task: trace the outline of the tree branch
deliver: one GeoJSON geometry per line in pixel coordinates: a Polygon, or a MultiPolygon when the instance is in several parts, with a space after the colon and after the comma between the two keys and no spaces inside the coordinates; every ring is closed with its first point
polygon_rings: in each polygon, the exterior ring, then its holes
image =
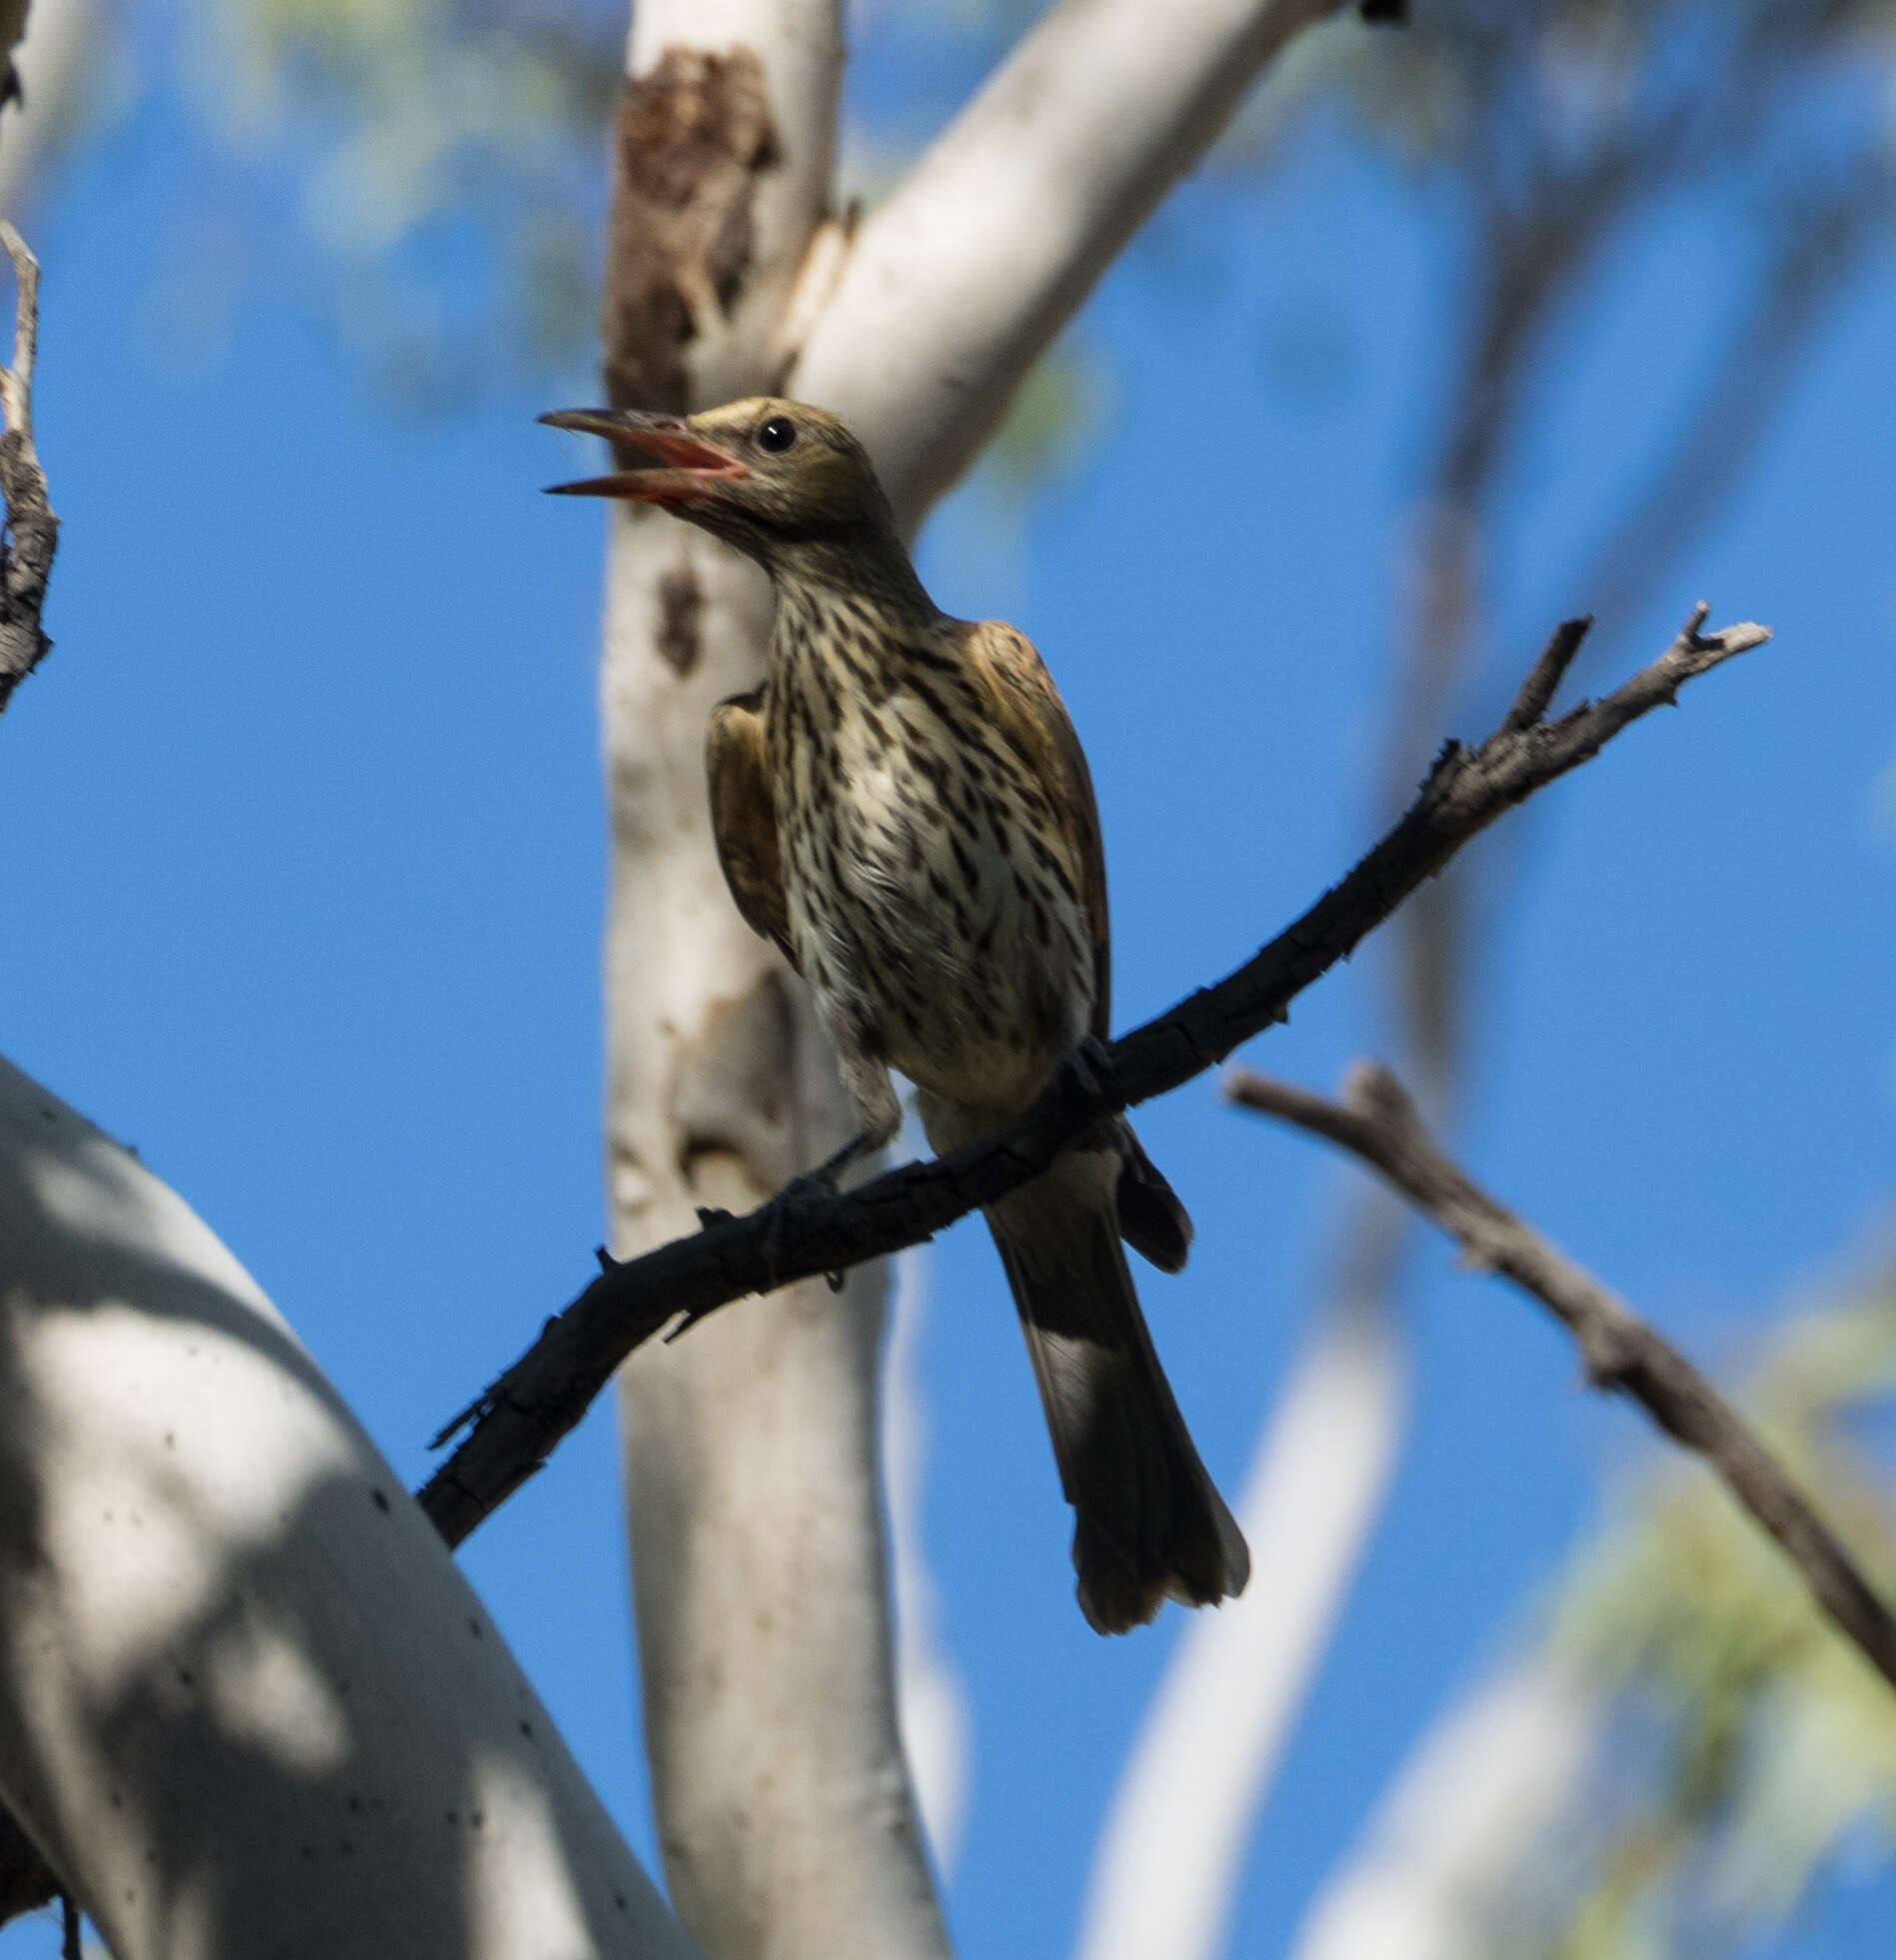
{"type": "Polygon", "coordinates": [[[37,342],[39,265],[16,229],[0,221],[0,245],[12,261],[18,281],[15,348],[11,367],[0,368],[0,414],[4,414],[5,430],[0,436],[0,494],[6,505],[5,533],[0,535],[0,713],[4,710],[15,688],[35,668],[52,646],[41,626],[41,616],[58,539],[58,521],[50,509],[46,480],[33,444],[32,387],[37,342]]]}
{"type": "Polygon", "coordinates": [[[1351,1071],[1340,1103],[1239,1067],[1225,1083],[1230,1100],[1335,1142],[1378,1170],[1404,1197],[1459,1242],[1469,1263],[1506,1277],[1544,1303],[1574,1334],[1592,1386],[1620,1390],[1642,1404],[1668,1435],[1705,1457],[1739,1502],[1785,1550],[1823,1609],[1887,1680],[1896,1687],[1896,1620],[1764,1444],[1706,1378],[1623,1300],[1474,1182],[1437,1146],[1400,1081],[1382,1064],[1364,1062],[1351,1071]]]}
{"type": "Polygon", "coordinates": [[[1709,608],[1701,604],[1667,652],[1608,697],[1547,722],[1527,712],[1550,697],[1581,639],[1573,622],[1560,628],[1503,725],[1474,750],[1449,742],[1405,815],[1344,879],[1243,967],[1109,1045],[1089,1047],[1060,1068],[1037,1101],[995,1134],[937,1160],[906,1164],[847,1194],[824,1198],[792,1187],[744,1216],[708,1212],[702,1231],[605,1269],[565,1311],[551,1318],[534,1346],[434,1439],[438,1447],[472,1422],[472,1432],[418,1495],[450,1544],[459,1542],[540,1466],[632,1349],[676,1321],[682,1328],[734,1299],[885,1255],[917,1243],[1037,1174],[1088,1122],[1179,1086],[1285,1015],[1294,996],[1343,959],[1420,884],[1440,871],[1467,841],[1535,792],[1591,759],[1613,736],[1657,706],[1672,703],[1684,683],[1769,639],[1769,629],[1748,624],[1704,634],[1709,608]]]}

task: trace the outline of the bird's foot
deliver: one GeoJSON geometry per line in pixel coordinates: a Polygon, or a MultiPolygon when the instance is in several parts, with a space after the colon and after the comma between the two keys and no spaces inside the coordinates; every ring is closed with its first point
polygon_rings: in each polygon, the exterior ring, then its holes
{"type": "MultiPolygon", "coordinates": [[[[872,1132],[861,1132],[821,1164],[787,1182],[772,1201],[770,1227],[766,1246],[767,1268],[773,1290],[777,1284],[782,1243],[787,1224],[800,1212],[827,1208],[840,1194],[843,1172],[879,1147],[872,1132]]],[[[833,1292],[841,1291],[846,1277],[840,1270],[824,1275],[833,1292]]]]}
{"type": "Polygon", "coordinates": [[[786,1189],[820,1190],[832,1198],[838,1193],[843,1173],[859,1161],[873,1153],[879,1146],[877,1138],[866,1128],[814,1169],[791,1181],[786,1189]]]}
{"type": "Polygon", "coordinates": [[[1089,1032],[1058,1061],[1053,1074],[1063,1094],[1070,1094],[1088,1104],[1115,1113],[1124,1110],[1125,1100],[1115,1065],[1107,1044],[1089,1032]]]}

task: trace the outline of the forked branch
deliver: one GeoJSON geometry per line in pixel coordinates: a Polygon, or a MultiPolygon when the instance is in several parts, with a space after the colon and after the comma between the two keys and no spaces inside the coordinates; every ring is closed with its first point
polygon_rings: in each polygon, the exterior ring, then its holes
{"type": "Polygon", "coordinates": [[[1241,968],[1111,1044],[1087,1050],[1062,1067],[1037,1102],[1002,1129],[946,1157],[902,1166],[845,1195],[782,1194],[744,1216],[708,1214],[702,1231],[604,1269],[565,1311],[549,1320],[536,1343],[435,1439],[439,1446],[471,1423],[472,1431],[419,1495],[449,1543],[458,1543],[538,1468],[634,1347],[669,1326],[686,1325],[733,1300],[914,1245],[1037,1174],[1074,1135],[1095,1119],[1179,1086],[1285,1015],[1295,995],[1344,958],[1412,892],[1503,813],[1593,757],[1610,739],[1696,677],[1769,639],[1768,629],[1750,624],[1705,633],[1709,607],[1700,605],[1670,649],[1611,695],[1547,721],[1544,714],[1585,633],[1585,621],[1559,628],[1499,728],[1476,748],[1447,744],[1407,812],[1342,881],[1241,968]]]}
{"type": "Polygon", "coordinates": [[[1239,1067],[1225,1082],[1229,1099],[1340,1145],[1379,1172],[1403,1197],[1458,1241],[1469,1264],[1502,1275],[1542,1302],[1567,1326],[1578,1343],[1591,1385],[1624,1393],[1642,1404],[1667,1434],[1706,1458],[1739,1503],[1783,1547],[1823,1609],[1883,1676],[1896,1687],[1896,1619],[1760,1438],[1690,1361],[1618,1296],[1530,1225],[1474,1183],[1434,1140],[1400,1081],[1381,1063],[1361,1063],[1351,1071],[1339,1102],[1239,1067]]]}

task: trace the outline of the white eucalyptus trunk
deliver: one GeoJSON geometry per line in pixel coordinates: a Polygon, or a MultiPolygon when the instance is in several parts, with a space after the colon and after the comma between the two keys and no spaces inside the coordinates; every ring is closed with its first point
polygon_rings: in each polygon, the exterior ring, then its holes
{"type": "Polygon", "coordinates": [[[864,222],[829,300],[804,337],[790,392],[839,412],[868,446],[899,513],[913,530],[977,455],[1004,413],[1014,388],[1089,294],[1094,283],[1168,190],[1198,162],[1266,64],[1299,29],[1336,10],[1341,0],[1062,0],[1042,17],[898,188],[864,222]]]}
{"type": "Polygon", "coordinates": [[[375,1955],[380,1960],[690,1960],[696,1950],[632,1857],[441,1540],[280,1316],[206,1225],[134,1157],[10,1065],[0,1061],[0,1795],[122,1960],[205,1960],[237,1954],[375,1955]]]}
{"type": "MultiPolygon", "coordinates": [[[[626,400],[699,407],[759,391],[794,394],[840,411],[867,441],[911,530],[977,452],[1023,376],[1162,192],[1200,155],[1269,55],[1337,0],[1060,0],[854,239],[829,217],[841,44],[835,0],[640,0],[629,64],[647,133],[690,124],[703,140],[666,170],[638,164],[642,237],[615,218],[615,262],[635,275],[607,298],[608,375],[626,400]],[[738,65],[757,63],[767,85],[772,141],[717,148],[733,126],[721,99],[738,65]]],[[[947,1955],[899,1734],[876,1440],[883,1275],[859,1271],[840,1299],[816,1283],[726,1309],[679,1342],[639,1354],[622,1375],[624,1447],[647,1723],[660,1834],[676,1905],[716,1960],[947,1955]]],[[[614,850],[608,932],[609,1174],[616,1249],[625,1255],[694,1227],[697,1206],[749,1208],[855,1128],[800,987],[737,918],[714,858],[701,755],[708,710],[762,676],[771,605],[761,577],[710,541],[661,515],[619,507],[610,518],[603,697],[614,850]]]]}

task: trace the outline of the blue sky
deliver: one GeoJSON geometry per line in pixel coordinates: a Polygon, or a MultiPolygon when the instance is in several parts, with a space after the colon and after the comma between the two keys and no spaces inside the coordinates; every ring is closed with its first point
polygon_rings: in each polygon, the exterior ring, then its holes
{"type": "MultiPolygon", "coordinates": [[[[583,1281],[601,1228],[598,942],[604,860],[593,700],[600,534],[596,515],[537,495],[568,460],[533,415],[592,387],[583,374],[520,383],[431,420],[396,418],[328,328],[262,284],[246,290],[214,347],[179,352],[152,295],[199,236],[179,222],[205,161],[181,106],[160,89],[80,156],[33,227],[46,270],[38,416],[63,539],[48,622],[58,649],[0,723],[6,861],[0,1022],[9,1055],[128,1141],[200,1209],[268,1288],[412,1483],[427,1473],[426,1437],[583,1281]]],[[[1883,1229],[1896,1168],[1896,863],[1872,791],[1896,749],[1889,457],[1896,426],[1896,285],[1885,257],[1840,302],[1747,482],[1592,672],[1617,675],[1656,653],[1695,601],[1776,626],[1774,645],[1702,683],[1524,816],[1516,900],[1481,979],[1466,1152],[1474,1168],[1702,1356],[1730,1361],[1809,1276],[1836,1269],[1883,1229]]],[[[1045,652],[1093,760],[1113,881],[1117,1016],[1126,1025],[1236,963],[1335,877],[1362,846],[1411,489],[1447,342],[1442,211],[1337,143],[1319,141],[1260,192],[1191,185],[1086,311],[1078,343],[1109,381],[1104,428],[1079,465],[998,521],[977,478],[925,539],[924,572],[949,611],[1012,617],[1045,652]]],[[[1544,1580],[1642,1434],[1631,1415],[1582,1395],[1563,1339],[1432,1243],[1420,1248],[1405,1320],[1418,1362],[1412,1441],[1388,1512],[1258,1833],[1231,1951],[1274,1954],[1418,1730],[1544,1580]]],[[[1002,1280],[984,1233],[964,1224],[940,1245],[924,1356],[934,1438],[926,1501],[949,1644],[972,1694],[975,1795],[949,1911],[966,1957],[1064,1953],[1110,1784],[1179,1624],[1101,1643],[1072,1606],[1064,1511],[1002,1280]]],[[[1157,1340],[1207,1458],[1228,1489],[1310,1318],[1346,1174],[1312,1146],[1225,1111],[1206,1080],[1143,1112],[1140,1129],[1197,1216],[1190,1273],[1143,1283],[1157,1340]]],[[[1522,458],[1498,576],[1500,630],[1523,670],[1555,618],[1588,602],[1560,582],[1689,356],[1655,302],[1717,261],[1711,221],[1687,206],[1620,255],[1522,458]]],[[[579,1755],[650,1862],[609,1410],[603,1408],[463,1556],[579,1755]]],[[[1248,1058],[1321,1086],[1378,1039],[1372,957],[1325,980],[1248,1058]]],[[[1849,1951],[1866,1897],[1840,1880],[1799,1951],[1849,1951]]],[[[280,224],[284,193],[240,184],[231,225],[280,224]]],[[[0,1940],[9,1957],[54,1950],[44,1924],[0,1940]]]]}

